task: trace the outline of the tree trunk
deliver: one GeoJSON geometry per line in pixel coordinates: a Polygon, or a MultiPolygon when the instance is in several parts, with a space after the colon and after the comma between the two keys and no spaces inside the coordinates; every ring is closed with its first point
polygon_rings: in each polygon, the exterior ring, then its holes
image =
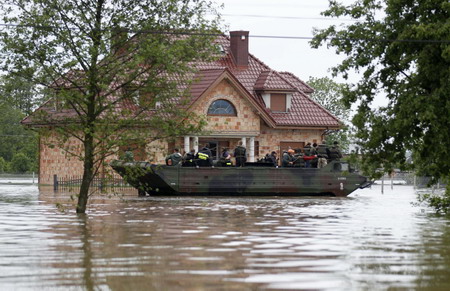
{"type": "Polygon", "coordinates": [[[91,134],[87,134],[84,143],[84,166],[83,177],[80,189],[77,206],[76,211],[78,213],[85,213],[88,200],[89,191],[91,182],[93,178],[94,158],[94,154],[93,156],[94,151],[93,138],[91,134]]]}

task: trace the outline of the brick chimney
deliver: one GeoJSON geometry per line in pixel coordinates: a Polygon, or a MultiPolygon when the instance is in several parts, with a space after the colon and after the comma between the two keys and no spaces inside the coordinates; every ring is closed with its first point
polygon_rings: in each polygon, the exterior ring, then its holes
{"type": "Polygon", "coordinates": [[[249,31],[230,31],[230,47],[236,66],[241,67],[247,67],[248,65],[248,43],[249,45],[248,39],[249,31]]]}

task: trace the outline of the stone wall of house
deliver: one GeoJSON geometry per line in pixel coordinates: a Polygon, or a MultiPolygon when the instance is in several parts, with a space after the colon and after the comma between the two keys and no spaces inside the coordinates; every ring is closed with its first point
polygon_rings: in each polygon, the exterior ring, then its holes
{"type": "Polygon", "coordinates": [[[229,133],[232,132],[260,132],[260,118],[256,113],[256,109],[254,109],[250,102],[242,97],[227,80],[222,80],[210,93],[198,100],[192,110],[198,114],[207,115],[207,111],[210,105],[215,101],[219,99],[223,99],[232,103],[235,107],[237,112],[237,116],[207,116],[208,125],[205,129],[216,133],[225,132],[229,133]]]}
{"type": "MultiPolygon", "coordinates": [[[[255,140],[259,145],[259,151],[255,153],[255,159],[263,157],[265,154],[274,150],[280,154],[280,142],[320,142],[322,137],[323,130],[307,129],[276,129],[270,128],[263,122],[251,103],[245,98],[241,96],[237,90],[227,80],[223,80],[212,90],[196,102],[192,108],[195,113],[207,116],[207,120],[208,124],[206,130],[211,132],[211,136],[220,138],[229,141],[229,145],[231,152],[236,147],[242,136],[255,136],[255,140]],[[208,116],[207,111],[212,102],[219,99],[225,99],[232,103],[235,107],[237,112],[237,116],[208,116]],[[227,139],[226,136],[234,136],[227,139]]],[[[72,157],[61,149],[57,147],[48,146],[51,139],[47,140],[42,139],[40,146],[40,184],[53,184],[53,175],[57,175],[61,178],[67,178],[77,176],[81,176],[83,171],[82,162],[75,157],[72,157]]],[[[147,161],[154,163],[164,163],[166,155],[169,154],[169,145],[167,141],[158,140],[146,146],[147,161]]],[[[73,139],[68,141],[67,146],[81,150],[81,143],[77,140],[73,139]]],[[[184,139],[181,137],[175,140],[173,145],[183,150],[184,146],[184,139]]]]}
{"type": "MultiPolygon", "coordinates": [[[[58,179],[80,179],[83,174],[83,161],[76,157],[68,153],[65,149],[70,149],[70,151],[80,153],[83,149],[82,144],[79,140],[72,138],[67,141],[63,147],[63,148],[56,146],[56,138],[54,137],[41,137],[40,142],[39,171],[39,183],[43,185],[53,185],[54,181],[54,175],[57,175],[58,179]]],[[[117,159],[117,155],[111,155],[106,158],[105,161],[106,166],[99,170],[99,175],[102,175],[114,172],[111,167],[107,166],[112,160],[117,159]]]]}
{"type": "MultiPolygon", "coordinates": [[[[39,184],[53,185],[53,177],[55,174],[60,178],[67,178],[71,177],[82,176],[83,172],[83,162],[77,158],[70,155],[62,149],[54,145],[56,140],[54,137],[41,137],[40,142],[39,176],[39,184]]],[[[80,141],[73,138],[68,141],[65,145],[65,147],[69,147],[73,150],[80,151],[82,147],[80,141]]]]}
{"type": "Polygon", "coordinates": [[[308,142],[315,143],[313,142],[321,143],[323,130],[305,129],[274,129],[262,124],[261,127],[261,134],[255,140],[259,141],[259,157],[263,157],[268,152],[275,151],[279,154],[280,146],[280,142],[304,142],[305,144],[308,142]]]}

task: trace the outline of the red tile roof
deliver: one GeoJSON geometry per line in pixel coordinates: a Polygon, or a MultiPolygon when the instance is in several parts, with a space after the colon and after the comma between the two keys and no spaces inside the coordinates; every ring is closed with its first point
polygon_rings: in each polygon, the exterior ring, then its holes
{"type": "Polygon", "coordinates": [[[256,101],[265,106],[263,101],[259,93],[262,91],[281,91],[292,94],[291,108],[287,113],[275,113],[266,108],[265,111],[272,117],[275,122],[276,126],[303,127],[340,127],[341,123],[336,117],[306,95],[315,91],[292,73],[275,71],[254,56],[249,53],[249,63],[248,67],[236,67],[229,49],[230,43],[229,38],[224,36],[218,38],[217,42],[224,48],[226,53],[217,61],[208,63],[200,63],[195,66],[201,71],[196,76],[201,78],[198,83],[193,84],[191,92],[195,99],[199,96],[199,92],[207,91],[207,87],[213,83],[212,78],[220,76],[220,70],[226,68],[253,97],[256,101]]]}
{"type": "Polygon", "coordinates": [[[299,90],[305,93],[313,93],[314,91],[314,89],[312,88],[293,74],[289,72],[279,72],[283,78],[292,84],[299,90]]]}
{"type": "MultiPolygon", "coordinates": [[[[254,56],[249,54],[248,67],[236,66],[230,51],[230,40],[227,36],[217,37],[217,43],[223,47],[225,52],[216,61],[210,62],[201,62],[193,64],[198,70],[197,74],[190,76],[184,76],[188,79],[190,78],[195,80],[192,84],[190,90],[192,97],[192,102],[195,102],[225,71],[232,76],[235,81],[245,90],[246,94],[251,97],[261,112],[270,119],[270,125],[277,127],[328,127],[337,128],[341,126],[341,122],[329,112],[306,95],[315,91],[292,73],[275,71],[254,56]],[[289,111],[285,113],[273,112],[266,107],[260,93],[265,91],[270,92],[277,91],[292,94],[291,107],[289,111]]],[[[27,117],[21,122],[25,124],[29,124],[33,123],[31,118],[27,117]]],[[[186,87],[183,81],[180,81],[180,87],[186,87]]],[[[129,107],[134,107],[122,104],[122,106],[129,107]]],[[[40,109],[46,108],[44,104],[40,109]]]]}
{"type": "Polygon", "coordinates": [[[274,91],[278,90],[283,91],[293,91],[295,90],[292,85],[291,85],[284,80],[281,76],[274,71],[263,71],[259,76],[254,86],[254,90],[259,91],[274,91]]]}

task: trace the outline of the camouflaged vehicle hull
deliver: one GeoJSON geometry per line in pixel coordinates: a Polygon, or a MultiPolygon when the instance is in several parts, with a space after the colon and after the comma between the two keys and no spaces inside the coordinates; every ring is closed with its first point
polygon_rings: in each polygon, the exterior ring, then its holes
{"type": "Polygon", "coordinates": [[[357,189],[368,187],[372,183],[365,177],[351,171],[347,163],[333,162],[321,169],[311,168],[284,168],[247,166],[243,167],[199,167],[201,168],[174,166],[156,165],[144,162],[127,162],[115,161],[111,165],[128,183],[139,190],[139,195],[243,195],[273,195],[300,196],[313,195],[345,197],[357,189]]]}

